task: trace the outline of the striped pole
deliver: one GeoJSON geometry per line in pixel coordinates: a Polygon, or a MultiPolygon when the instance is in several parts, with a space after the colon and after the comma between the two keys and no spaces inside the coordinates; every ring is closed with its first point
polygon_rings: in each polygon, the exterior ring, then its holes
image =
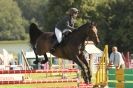
{"type": "Polygon", "coordinates": [[[48,80],[31,80],[17,81],[0,81],[0,84],[31,84],[44,83],[57,83],[70,82],[77,82],[79,80],[77,79],[62,79],[54,80],[50,80],[46,79],[48,80]]]}
{"type": "Polygon", "coordinates": [[[0,70],[0,74],[15,74],[28,73],[59,73],[66,72],[64,73],[73,72],[78,72],[78,70],[76,69],[69,69],[71,70],[67,69],[62,69],[64,70],[0,70]]]}

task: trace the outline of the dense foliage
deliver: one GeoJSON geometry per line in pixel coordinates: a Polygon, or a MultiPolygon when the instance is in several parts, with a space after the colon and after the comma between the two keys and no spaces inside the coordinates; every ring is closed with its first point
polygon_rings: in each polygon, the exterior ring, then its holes
{"type": "Polygon", "coordinates": [[[104,44],[109,44],[111,46],[115,45],[118,46],[119,50],[122,51],[132,51],[133,53],[133,46],[132,48],[133,38],[133,10],[132,5],[133,7],[133,2],[130,1],[132,0],[112,0],[112,1],[104,3],[104,5],[100,4],[102,5],[97,6],[97,11],[98,15],[97,17],[99,22],[98,23],[100,28],[100,32],[101,32],[103,33],[100,33],[102,42],[104,44]]]}
{"type": "Polygon", "coordinates": [[[16,2],[15,2],[12,0],[0,0],[0,40],[11,40],[20,39],[22,40],[26,38],[25,27],[26,29],[27,20],[26,22],[25,18],[22,17],[21,14],[22,13],[16,2]]]}
{"type": "Polygon", "coordinates": [[[78,27],[88,20],[92,20],[97,22],[99,31],[98,30],[101,42],[99,47],[103,47],[106,43],[107,44],[111,47],[114,45],[118,46],[119,50],[122,51],[128,51],[133,52],[133,45],[132,47],[133,39],[133,2],[130,0],[0,0],[0,40],[23,40],[28,39],[28,29],[31,22],[33,22],[37,23],[40,28],[44,31],[53,31],[55,25],[62,16],[64,16],[66,11],[71,7],[75,7],[79,9],[80,11],[79,17],[77,23],[76,22],[76,27],[78,27]]]}

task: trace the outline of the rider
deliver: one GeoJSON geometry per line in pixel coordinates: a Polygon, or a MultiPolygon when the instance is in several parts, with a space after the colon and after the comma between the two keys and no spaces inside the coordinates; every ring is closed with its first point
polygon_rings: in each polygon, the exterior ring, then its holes
{"type": "Polygon", "coordinates": [[[67,32],[68,33],[69,31],[69,33],[73,31],[75,28],[74,27],[75,21],[78,15],[79,11],[77,8],[71,8],[66,12],[66,16],[63,16],[65,17],[58,22],[57,23],[55,27],[55,34],[58,42],[57,42],[51,50],[54,51],[56,47],[60,44],[64,36],[64,34],[65,36],[67,32]]]}

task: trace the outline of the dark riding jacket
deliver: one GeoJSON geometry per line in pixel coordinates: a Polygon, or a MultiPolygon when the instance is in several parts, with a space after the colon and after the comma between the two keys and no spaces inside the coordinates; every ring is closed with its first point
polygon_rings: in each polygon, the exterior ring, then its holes
{"type": "Polygon", "coordinates": [[[73,31],[75,28],[74,27],[75,19],[69,16],[65,16],[64,18],[59,21],[56,25],[57,28],[62,31],[66,29],[73,31]]]}

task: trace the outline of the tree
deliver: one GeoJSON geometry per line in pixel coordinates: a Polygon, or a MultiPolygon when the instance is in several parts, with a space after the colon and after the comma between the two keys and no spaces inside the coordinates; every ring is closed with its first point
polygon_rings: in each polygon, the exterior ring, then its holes
{"type": "Polygon", "coordinates": [[[86,17],[84,16],[88,16],[88,13],[93,10],[95,10],[95,6],[96,2],[95,4],[94,0],[49,0],[48,4],[45,6],[47,7],[44,13],[45,18],[44,19],[45,22],[44,25],[45,30],[50,31],[48,30],[53,31],[56,24],[65,14],[68,9],[72,7],[74,7],[78,8],[80,12],[80,16],[76,24],[77,27],[84,23],[84,22],[89,19],[85,19],[86,17]]]}
{"type": "Polygon", "coordinates": [[[133,52],[133,46],[132,48],[133,38],[133,32],[132,28],[133,23],[132,18],[133,20],[133,8],[132,10],[133,3],[131,3],[131,0],[112,0],[114,1],[109,1],[105,3],[98,6],[97,7],[97,13],[98,13],[97,17],[99,21],[98,23],[100,26],[102,38],[102,42],[103,46],[105,44],[109,44],[110,46],[110,48],[115,45],[118,46],[119,50],[123,52],[129,51],[133,52]]]}
{"type": "Polygon", "coordinates": [[[43,27],[44,23],[44,18],[45,18],[43,14],[45,11],[45,7],[47,3],[48,0],[16,0],[16,1],[18,4],[22,12],[22,16],[30,22],[37,22],[35,23],[39,24],[39,26],[43,27]]]}
{"type": "Polygon", "coordinates": [[[1,12],[0,17],[0,40],[11,40],[22,39],[22,40],[26,39],[25,28],[26,24],[27,24],[26,20],[24,20],[21,16],[21,12],[17,4],[17,3],[12,0],[0,0],[0,14],[1,12]]]}

